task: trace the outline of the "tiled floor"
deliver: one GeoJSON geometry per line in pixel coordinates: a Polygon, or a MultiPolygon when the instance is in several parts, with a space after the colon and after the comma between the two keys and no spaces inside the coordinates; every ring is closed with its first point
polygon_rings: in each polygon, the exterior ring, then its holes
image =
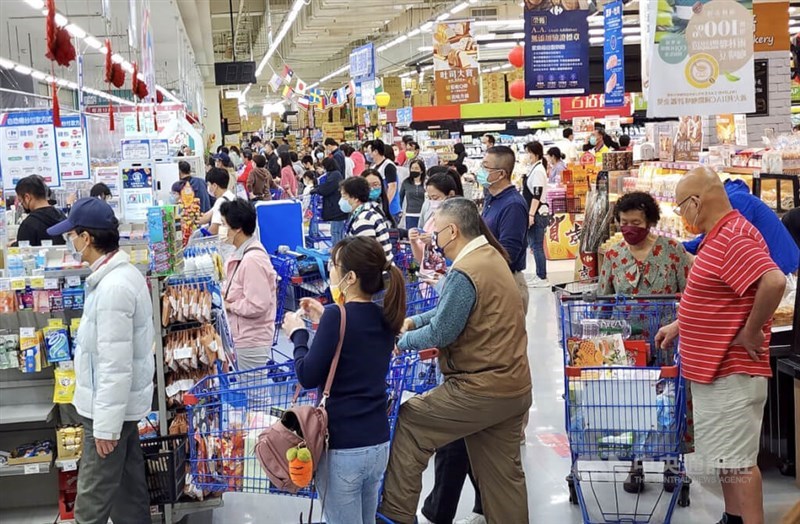
{"type": "MultiPolygon", "coordinates": [[[[570,468],[569,450],[564,432],[563,364],[558,342],[554,299],[549,289],[531,290],[530,310],[528,315],[529,353],[533,376],[534,397],[523,458],[527,476],[530,522],[543,523],[581,523],[582,515],[578,506],[570,504],[568,490],[564,478],[570,468]]],[[[286,497],[240,494],[225,494],[225,507],[213,511],[213,515],[196,515],[189,520],[190,524],[208,524],[289,523],[298,522],[299,513],[308,514],[308,501],[286,497]]],[[[671,521],[678,524],[716,523],[723,509],[719,486],[714,483],[703,483],[697,474],[691,489],[691,505],[686,508],[676,507],[671,521]]],[[[782,477],[776,470],[763,472],[767,524],[777,524],[788,510],[800,497],[800,493],[792,478],[782,477]]],[[[604,510],[615,512],[615,499],[621,509],[634,507],[637,497],[623,493],[620,486],[615,497],[613,484],[595,484],[595,492],[588,484],[584,490],[588,501],[602,500],[604,510]]],[[[654,503],[660,493],[658,465],[654,464],[647,482],[654,482],[639,500],[639,513],[650,513],[644,506],[654,503]]],[[[571,263],[550,263],[551,279],[565,281],[571,278],[571,263]]],[[[473,500],[471,484],[466,481],[457,518],[469,516],[473,500]]],[[[423,496],[429,492],[433,480],[431,467],[425,472],[423,496]]],[[[663,497],[652,522],[664,522],[663,509],[667,497],[663,497]]],[[[588,469],[601,469],[610,467],[608,462],[584,466],[588,469]]],[[[617,462],[616,467],[624,471],[625,466],[617,462]]],[[[691,457],[687,465],[692,474],[691,457]]],[[[315,505],[315,519],[319,506],[315,505]]]]}

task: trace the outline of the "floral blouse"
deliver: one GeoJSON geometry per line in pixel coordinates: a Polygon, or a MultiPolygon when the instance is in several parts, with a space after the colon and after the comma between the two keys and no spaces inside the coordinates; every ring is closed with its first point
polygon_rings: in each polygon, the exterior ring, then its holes
{"type": "Polygon", "coordinates": [[[628,244],[623,240],[611,247],[606,253],[602,268],[600,272],[598,294],[604,295],[677,294],[684,290],[691,265],[691,257],[680,243],[668,238],[659,236],[645,261],[638,261],[631,252],[628,244]]]}

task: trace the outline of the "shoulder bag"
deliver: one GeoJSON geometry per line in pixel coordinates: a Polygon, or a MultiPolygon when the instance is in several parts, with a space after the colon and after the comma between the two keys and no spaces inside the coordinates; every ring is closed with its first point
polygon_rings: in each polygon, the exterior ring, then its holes
{"type": "Polygon", "coordinates": [[[291,408],[284,412],[280,420],[263,431],[259,436],[255,448],[255,455],[274,488],[291,493],[297,493],[301,488],[294,484],[290,478],[288,461],[286,455],[290,448],[305,447],[311,452],[314,474],[328,443],[328,415],[325,407],[340,358],[346,325],[346,314],[344,306],[339,304],[340,318],[339,338],[320,402],[316,407],[308,405],[295,406],[301,387],[298,383],[291,408]]]}

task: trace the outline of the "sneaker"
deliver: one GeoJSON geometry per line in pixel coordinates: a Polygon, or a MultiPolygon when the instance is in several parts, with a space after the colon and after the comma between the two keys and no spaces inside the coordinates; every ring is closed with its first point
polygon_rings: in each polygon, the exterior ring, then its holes
{"type": "Polygon", "coordinates": [[[417,515],[416,519],[415,524],[435,524],[429,520],[425,516],[421,511],[417,515]]]}
{"type": "Polygon", "coordinates": [[[525,276],[526,282],[528,287],[533,288],[537,287],[538,282],[542,281],[538,278],[539,277],[527,275],[525,276]]]}
{"type": "Polygon", "coordinates": [[[483,515],[472,512],[470,516],[465,519],[461,520],[455,522],[455,524],[487,524],[487,520],[483,515]]]}
{"type": "Polygon", "coordinates": [[[538,276],[535,282],[531,287],[538,288],[549,288],[551,285],[548,279],[539,279],[538,276]]]}

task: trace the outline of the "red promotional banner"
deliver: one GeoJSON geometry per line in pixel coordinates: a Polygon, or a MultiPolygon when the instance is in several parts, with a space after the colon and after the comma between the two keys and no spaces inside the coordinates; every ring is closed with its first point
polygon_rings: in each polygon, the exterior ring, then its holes
{"type": "Polygon", "coordinates": [[[603,95],[596,94],[587,96],[560,98],[560,120],[570,120],[577,117],[586,117],[603,118],[607,116],[619,116],[624,117],[633,115],[633,107],[632,98],[630,93],[626,93],[624,97],[624,102],[622,106],[618,107],[605,107],[603,95]]]}

